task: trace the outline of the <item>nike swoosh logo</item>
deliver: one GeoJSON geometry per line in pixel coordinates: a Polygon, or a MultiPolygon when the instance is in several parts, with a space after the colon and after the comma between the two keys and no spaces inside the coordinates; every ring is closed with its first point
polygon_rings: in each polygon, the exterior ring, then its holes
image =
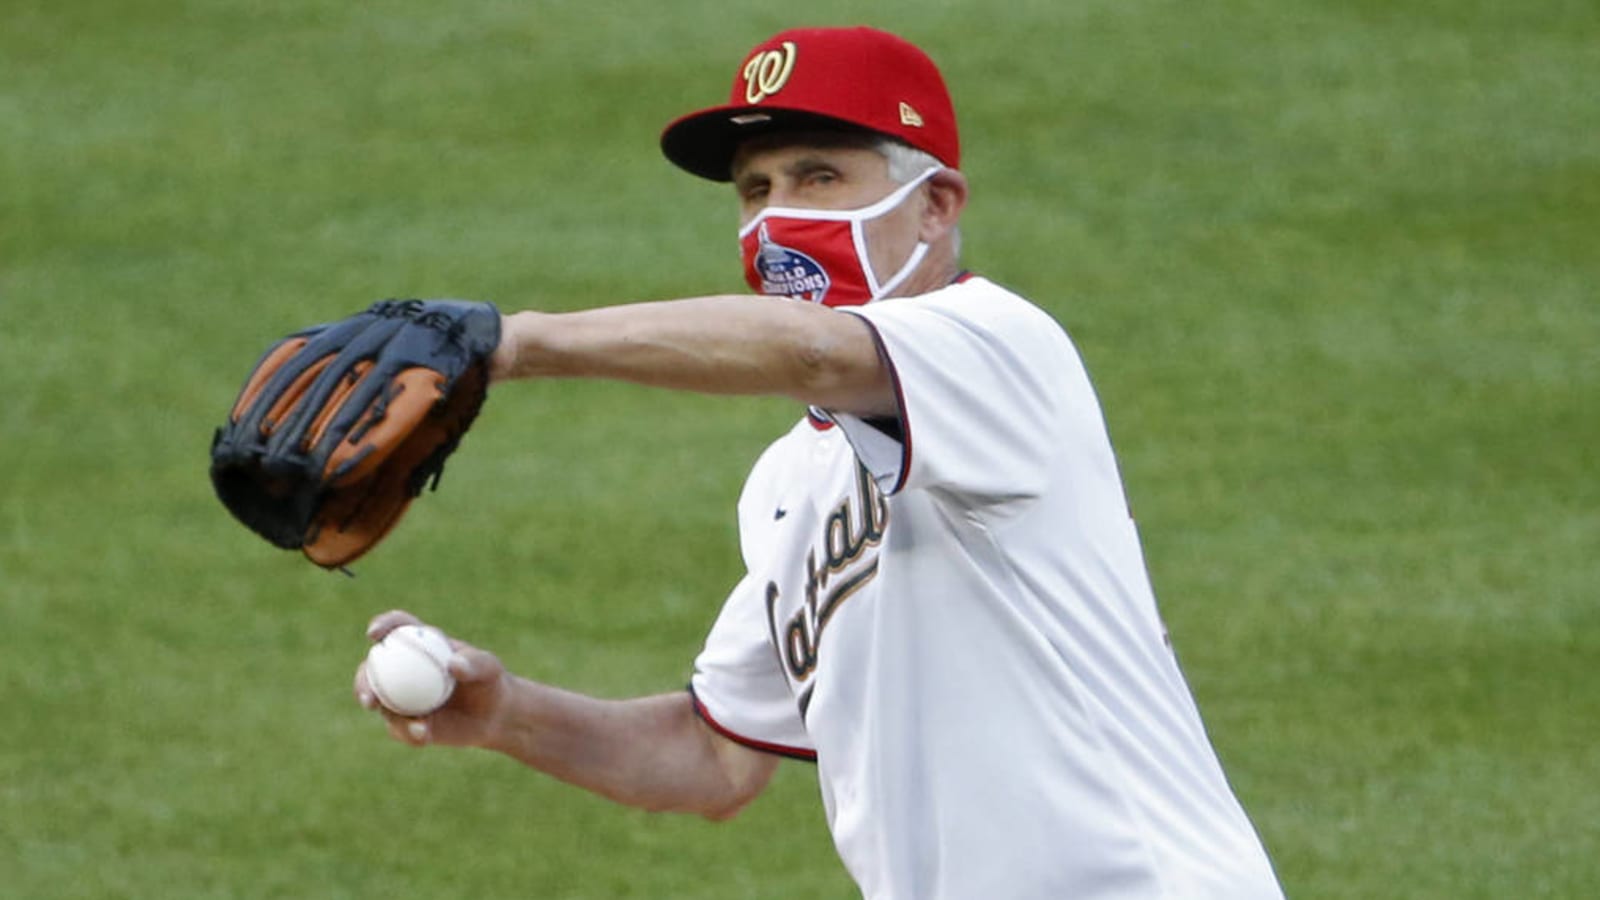
{"type": "Polygon", "coordinates": [[[787,510],[779,506],[775,511],[773,518],[775,521],[783,519],[787,514],[787,510]]]}

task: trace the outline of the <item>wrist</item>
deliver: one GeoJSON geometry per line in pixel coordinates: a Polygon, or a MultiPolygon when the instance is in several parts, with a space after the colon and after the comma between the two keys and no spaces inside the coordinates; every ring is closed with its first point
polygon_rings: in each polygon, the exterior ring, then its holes
{"type": "Polygon", "coordinates": [[[476,746],[515,757],[522,758],[529,715],[525,709],[528,691],[525,680],[508,672],[501,672],[493,701],[484,715],[476,746]]]}
{"type": "Polygon", "coordinates": [[[525,351],[529,340],[532,312],[524,311],[502,316],[500,340],[490,359],[490,382],[526,377],[530,354],[525,351]]]}
{"type": "Polygon", "coordinates": [[[489,358],[489,377],[491,382],[507,380],[514,377],[518,355],[518,343],[515,336],[514,315],[502,315],[499,342],[489,358]]]}

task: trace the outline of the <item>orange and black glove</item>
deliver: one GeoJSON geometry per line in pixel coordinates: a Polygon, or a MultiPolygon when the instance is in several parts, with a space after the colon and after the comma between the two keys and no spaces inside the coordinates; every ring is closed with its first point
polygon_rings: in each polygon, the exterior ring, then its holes
{"type": "Polygon", "coordinates": [[[493,304],[455,300],[385,300],[354,316],[293,333],[271,347],[251,372],[225,424],[212,439],[210,475],[219,498],[237,519],[279,548],[299,549],[313,562],[327,568],[340,568],[370,550],[390,531],[431,478],[435,487],[445,462],[476,417],[486,397],[489,359],[500,339],[500,314],[493,304]]]}

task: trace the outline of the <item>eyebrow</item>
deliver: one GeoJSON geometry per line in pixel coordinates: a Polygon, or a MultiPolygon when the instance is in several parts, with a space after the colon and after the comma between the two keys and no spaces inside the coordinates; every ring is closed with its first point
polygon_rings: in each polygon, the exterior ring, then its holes
{"type": "MultiPolygon", "coordinates": [[[[784,165],[780,170],[781,174],[794,178],[798,178],[820,170],[839,170],[839,166],[820,156],[806,155],[797,158],[784,165]]],[[[742,189],[751,185],[763,183],[770,180],[765,174],[746,172],[737,174],[733,179],[736,187],[742,189]]]]}

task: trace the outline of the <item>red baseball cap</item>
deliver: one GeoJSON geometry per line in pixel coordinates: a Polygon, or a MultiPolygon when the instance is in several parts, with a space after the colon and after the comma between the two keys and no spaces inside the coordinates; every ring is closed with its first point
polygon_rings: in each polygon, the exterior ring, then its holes
{"type": "Polygon", "coordinates": [[[661,148],[670,161],[691,173],[715,181],[730,181],[732,159],[740,142],[757,135],[783,130],[856,128],[887,135],[926,152],[953,169],[959,165],[959,139],[953,106],[939,70],[923,51],[903,39],[875,28],[801,28],[782,32],[753,48],[736,70],[728,104],[695,112],[673,121],[661,134],[661,148]]]}

